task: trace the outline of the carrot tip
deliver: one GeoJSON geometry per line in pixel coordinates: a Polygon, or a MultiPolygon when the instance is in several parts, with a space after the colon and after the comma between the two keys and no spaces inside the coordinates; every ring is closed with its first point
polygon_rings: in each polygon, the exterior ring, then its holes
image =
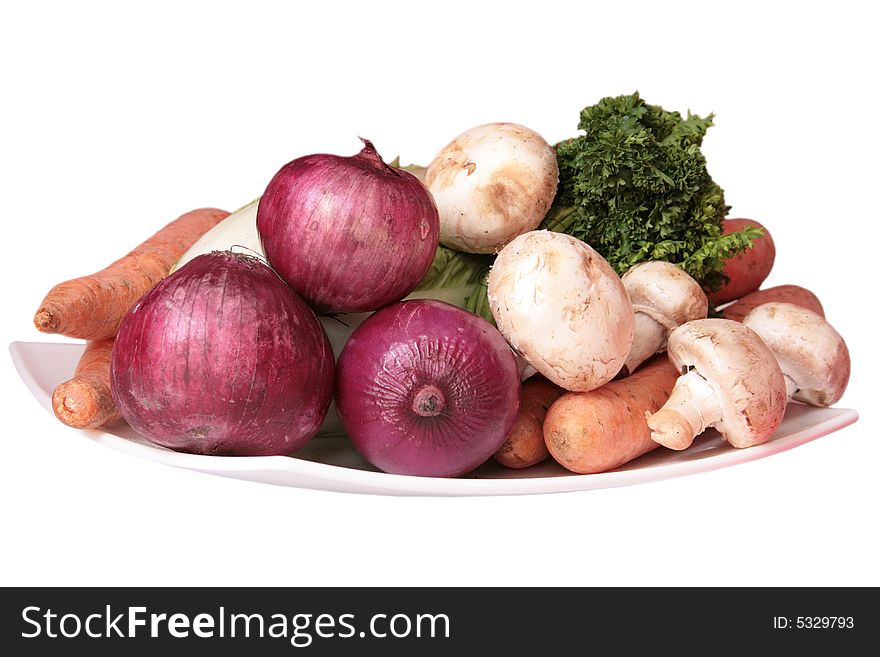
{"type": "Polygon", "coordinates": [[[41,308],[36,314],[34,318],[34,325],[39,331],[47,333],[53,333],[57,332],[58,322],[57,318],[48,310],[41,308]]]}
{"type": "Polygon", "coordinates": [[[89,385],[85,385],[77,378],[58,385],[53,393],[52,400],[53,409],[57,418],[69,426],[80,429],[93,428],[100,425],[107,417],[107,412],[102,406],[100,393],[89,385]]]}

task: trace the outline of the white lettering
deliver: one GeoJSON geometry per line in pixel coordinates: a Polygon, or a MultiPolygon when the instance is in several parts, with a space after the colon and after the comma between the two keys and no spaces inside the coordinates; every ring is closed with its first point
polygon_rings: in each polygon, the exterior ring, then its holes
{"type": "Polygon", "coordinates": [[[160,621],[165,621],[168,615],[164,614],[151,614],[151,628],[150,633],[151,637],[156,638],[159,636],[159,625],[160,621]]]}
{"type": "Polygon", "coordinates": [[[264,621],[262,615],[258,614],[249,615],[243,614],[232,614],[230,620],[230,636],[235,638],[236,634],[235,625],[236,627],[236,620],[244,620],[245,624],[245,637],[250,638],[250,625],[252,620],[257,620],[259,627],[259,632],[255,635],[261,637],[264,635],[264,621]]]}
{"type": "Polygon", "coordinates": [[[28,617],[29,612],[34,611],[40,612],[40,607],[30,606],[22,609],[22,619],[36,628],[35,632],[29,634],[24,632],[21,633],[22,638],[33,638],[39,636],[41,632],[41,625],[36,621],[28,617]]]}
{"type": "Polygon", "coordinates": [[[347,619],[354,619],[354,615],[346,613],[339,616],[339,625],[348,629],[350,632],[344,634],[340,632],[337,636],[341,638],[349,638],[354,636],[356,631],[353,625],[349,623],[347,619]]]}
{"type": "Polygon", "coordinates": [[[184,614],[178,613],[170,616],[168,620],[168,629],[170,634],[176,638],[185,638],[189,636],[189,618],[184,614]]]}
{"type": "Polygon", "coordinates": [[[312,642],[312,637],[307,633],[302,631],[309,627],[311,614],[298,614],[292,617],[292,622],[294,630],[290,640],[291,645],[298,647],[308,647],[312,642]]]}
{"type": "Polygon", "coordinates": [[[81,628],[81,622],[78,616],[71,614],[66,614],[60,618],[60,631],[63,636],[67,638],[73,638],[79,635],[81,628]],[[65,622],[68,620],[74,620],[75,631],[71,633],[65,630],[65,622]]]}
{"type": "Polygon", "coordinates": [[[214,634],[214,626],[215,622],[213,617],[205,613],[201,613],[196,616],[193,621],[193,631],[198,637],[205,638],[211,638],[214,634]]]}
{"type": "Polygon", "coordinates": [[[409,633],[411,629],[411,623],[408,617],[404,614],[397,614],[393,616],[390,622],[390,627],[392,635],[397,638],[401,638],[406,637],[409,633]],[[395,625],[397,620],[402,619],[406,622],[406,630],[401,633],[395,632],[395,625]]]}
{"type": "Polygon", "coordinates": [[[378,638],[383,638],[387,636],[387,633],[379,634],[375,629],[375,621],[379,618],[387,618],[387,615],[383,614],[377,614],[372,617],[370,623],[370,627],[371,635],[378,638]]]}
{"type": "Polygon", "coordinates": [[[58,616],[50,611],[52,610],[47,610],[44,615],[46,622],[46,635],[51,638],[56,638],[59,636],[52,632],[51,624],[52,618],[56,618],[58,616]]]}
{"type": "Polygon", "coordinates": [[[129,612],[128,635],[129,638],[135,638],[137,633],[137,626],[146,626],[146,620],[144,619],[138,618],[138,613],[146,613],[146,608],[141,606],[137,607],[129,607],[128,612],[129,612]]]}
{"type": "Polygon", "coordinates": [[[323,633],[322,630],[325,626],[332,630],[335,629],[335,620],[333,616],[329,614],[320,614],[316,619],[315,627],[317,635],[322,638],[332,638],[335,632],[323,633]]]}
{"type": "Polygon", "coordinates": [[[101,635],[97,633],[93,633],[91,629],[91,623],[93,619],[101,619],[101,614],[91,614],[86,618],[85,625],[86,633],[89,637],[94,638],[101,638],[101,635]]]}
{"type": "Polygon", "coordinates": [[[124,635],[117,625],[123,619],[123,614],[119,614],[111,621],[112,615],[110,605],[106,605],[106,637],[110,638],[112,629],[118,637],[122,638],[124,635]]]}
{"type": "Polygon", "coordinates": [[[271,619],[276,621],[269,626],[269,636],[273,638],[286,638],[287,634],[288,622],[287,617],[281,614],[272,614],[271,619]]]}
{"type": "Polygon", "coordinates": [[[421,632],[422,620],[430,620],[430,637],[436,637],[436,622],[441,619],[444,621],[444,636],[449,639],[450,633],[450,622],[448,616],[445,614],[438,614],[434,615],[428,614],[420,614],[416,616],[416,636],[421,637],[422,636],[421,632]]]}

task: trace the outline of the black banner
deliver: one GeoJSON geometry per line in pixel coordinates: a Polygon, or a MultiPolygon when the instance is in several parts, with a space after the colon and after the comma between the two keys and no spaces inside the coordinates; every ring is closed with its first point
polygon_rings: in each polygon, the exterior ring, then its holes
{"type": "Polygon", "coordinates": [[[298,655],[382,654],[387,655],[446,655],[486,647],[511,654],[555,654],[563,650],[578,654],[629,654],[637,650],[663,650],[678,655],[747,650],[764,654],[768,649],[826,651],[830,654],[854,654],[855,647],[873,646],[877,638],[880,612],[873,589],[569,588],[471,588],[210,588],[188,589],[150,588],[23,588],[2,590],[0,647],[6,655],[53,654],[82,649],[92,656],[125,654],[132,649],[160,650],[162,657],[208,650],[221,654],[298,655]]]}

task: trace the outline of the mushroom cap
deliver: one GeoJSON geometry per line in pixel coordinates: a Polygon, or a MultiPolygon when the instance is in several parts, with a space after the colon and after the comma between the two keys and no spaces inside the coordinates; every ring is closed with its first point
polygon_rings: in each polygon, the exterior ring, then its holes
{"type": "Polygon", "coordinates": [[[568,390],[585,391],[595,389],[613,378],[624,364],[633,341],[634,317],[631,303],[620,278],[603,258],[587,244],[569,235],[541,230],[529,232],[516,238],[501,250],[490,272],[488,282],[488,299],[497,326],[511,345],[532,367],[554,383],[568,390]]]}
{"type": "Polygon", "coordinates": [[[623,274],[622,281],[631,299],[635,312],[641,312],[649,316],[670,331],[689,321],[706,318],[708,311],[708,301],[706,295],[697,281],[675,264],[666,261],[656,260],[636,264],[623,274]]]}
{"type": "Polygon", "coordinates": [[[512,123],[493,123],[475,127],[461,134],[438,153],[428,167],[424,181],[436,201],[440,218],[440,242],[449,247],[470,253],[494,253],[518,235],[537,228],[549,209],[556,192],[559,174],[555,150],[536,132],[524,126],[512,123]]]}
{"type": "Polygon", "coordinates": [[[779,302],[769,302],[756,307],[745,316],[743,323],[757,333],[775,355],[783,372],[798,386],[793,398],[815,406],[828,406],[835,403],[841,398],[849,380],[851,365],[848,349],[840,334],[819,314],[794,304],[779,302]]]}
{"type": "Polygon", "coordinates": [[[784,415],[787,399],[784,377],[774,355],[755,332],[737,321],[713,318],[691,321],[675,329],[670,335],[667,346],[669,360],[682,372],[694,368],[713,387],[721,409],[721,420],[713,425],[735,447],[742,448],[766,442],[777,429],[784,415]]]}

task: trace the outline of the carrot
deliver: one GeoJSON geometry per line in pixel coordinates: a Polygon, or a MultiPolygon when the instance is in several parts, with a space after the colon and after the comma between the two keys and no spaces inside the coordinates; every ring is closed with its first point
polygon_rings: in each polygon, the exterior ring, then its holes
{"type": "Polygon", "coordinates": [[[603,472],[617,467],[659,446],[651,438],[651,431],[646,422],[645,413],[658,411],[668,399],[679,373],[664,355],[658,355],[627,378],[616,380],[590,392],[570,392],[563,395],[550,407],[544,422],[544,438],[550,454],[567,469],[580,474],[603,472]]]}
{"type": "Polygon", "coordinates": [[[783,285],[756,291],[741,298],[720,311],[724,318],[737,321],[741,321],[750,310],[759,305],[770,302],[782,302],[791,303],[815,312],[824,317],[824,310],[818,298],[808,289],[795,285],[783,285]]]}
{"type": "Polygon", "coordinates": [[[524,468],[538,463],[550,456],[543,438],[543,422],[549,406],[566,391],[542,377],[535,377],[526,381],[521,387],[520,406],[512,428],[505,441],[494,456],[495,460],[508,468],[524,468]]]}
{"type": "Polygon", "coordinates": [[[729,234],[750,226],[755,226],[764,229],[764,235],[754,240],[750,247],[728,259],[725,263],[723,273],[729,279],[719,290],[706,292],[711,305],[720,305],[734,300],[758,289],[770,273],[775,261],[776,250],[772,237],[765,227],[757,221],[749,219],[724,219],[723,224],[723,234],[729,234]]]}
{"type": "Polygon", "coordinates": [[[52,404],[55,415],[67,425],[81,429],[95,428],[118,418],[120,414],[111,396],[110,383],[110,365],[111,353],[114,339],[87,342],[85,350],[76,368],[73,378],[58,385],[53,392],[52,404]]]}
{"type": "Polygon", "coordinates": [[[58,333],[71,337],[89,340],[100,340],[114,337],[123,317],[139,298],[167,274],[185,251],[201,236],[228,215],[226,211],[210,208],[191,211],[171,222],[128,254],[97,273],[58,284],[48,293],[34,317],[36,329],[46,333],[58,333]]]}

